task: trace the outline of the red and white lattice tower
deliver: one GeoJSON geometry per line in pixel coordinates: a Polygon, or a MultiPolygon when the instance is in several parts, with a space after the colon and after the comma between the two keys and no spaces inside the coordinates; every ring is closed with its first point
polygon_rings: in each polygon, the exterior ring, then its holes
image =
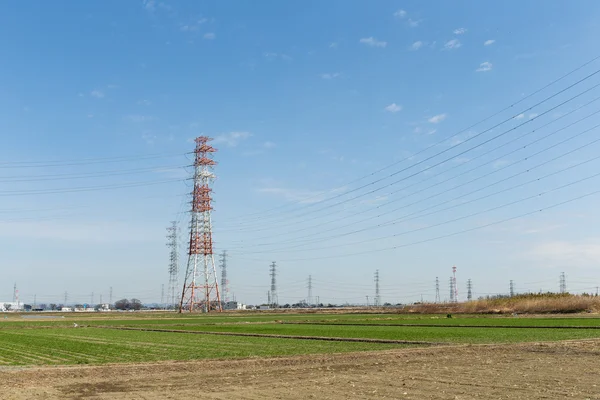
{"type": "Polygon", "coordinates": [[[211,190],[210,185],[215,177],[211,169],[216,163],[212,158],[212,154],[217,150],[207,143],[213,139],[202,136],[195,139],[194,186],[192,194],[192,204],[190,230],[189,255],[179,307],[179,312],[186,311],[201,311],[206,312],[222,310],[220,295],[213,252],[211,217],[211,190]]]}

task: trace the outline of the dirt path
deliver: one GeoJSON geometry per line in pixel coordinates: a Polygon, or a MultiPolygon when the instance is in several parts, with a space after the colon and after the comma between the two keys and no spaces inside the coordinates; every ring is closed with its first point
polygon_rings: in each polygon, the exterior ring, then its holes
{"type": "Polygon", "coordinates": [[[3,369],[0,384],[0,399],[20,400],[25,399],[247,399],[447,399],[600,399],[600,340],[584,340],[558,343],[405,349],[377,352],[229,361],[170,362],[151,364],[19,369],[3,369]]]}

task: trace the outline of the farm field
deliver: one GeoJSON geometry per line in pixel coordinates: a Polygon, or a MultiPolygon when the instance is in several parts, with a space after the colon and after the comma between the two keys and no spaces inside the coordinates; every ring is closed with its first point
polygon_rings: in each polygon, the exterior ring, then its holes
{"type": "Polygon", "coordinates": [[[508,392],[515,395],[502,398],[557,398],[572,392],[598,399],[600,391],[596,385],[596,361],[600,353],[600,318],[592,314],[564,316],[529,316],[523,317],[458,315],[451,318],[439,315],[363,314],[308,314],[274,313],[199,315],[164,313],[70,314],[38,319],[11,314],[0,321],[0,368],[6,377],[0,385],[1,393],[10,393],[9,399],[42,398],[188,398],[199,387],[213,394],[205,398],[308,398],[311,394],[317,398],[397,398],[400,389],[403,398],[448,398],[439,394],[474,393],[468,386],[477,387],[482,399],[508,392]],[[223,387],[202,378],[199,372],[216,380],[220,370],[227,376],[223,387]],[[293,391],[302,376],[311,377],[310,384],[293,391]],[[418,383],[436,386],[443,392],[425,392],[418,383]],[[141,381],[140,372],[155,379],[141,381]],[[171,391],[172,381],[181,382],[171,391]],[[519,371],[509,368],[512,362],[519,371]]]}

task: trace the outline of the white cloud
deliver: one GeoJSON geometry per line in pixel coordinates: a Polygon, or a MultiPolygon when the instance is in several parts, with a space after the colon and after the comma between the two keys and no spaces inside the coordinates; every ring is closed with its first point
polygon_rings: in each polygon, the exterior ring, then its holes
{"type": "Polygon", "coordinates": [[[143,105],[147,106],[151,104],[152,103],[148,100],[144,99],[145,100],[140,100],[136,103],[139,105],[143,105]]]}
{"type": "Polygon", "coordinates": [[[258,192],[263,193],[275,195],[283,198],[287,200],[307,204],[316,203],[322,201],[324,193],[320,192],[310,191],[304,191],[286,188],[278,187],[266,187],[258,189],[258,192]]]}
{"type": "Polygon", "coordinates": [[[489,62],[484,62],[480,64],[479,68],[476,69],[476,72],[486,72],[492,70],[492,64],[489,62]]]}
{"type": "Polygon", "coordinates": [[[142,139],[149,145],[153,145],[154,144],[157,137],[156,135],[149,133],[145,133],[142,135],[142,139]]]}
{"type": "Polygon", "coordinates": [[[216,34],[211,32],[205,34],[204,33],[203,38],[209,40],[214,40],[216,38],[216,34]]]}
{"type": "Polygon", "coordinates": [[[329,48],[336,48],[338,47],[338,43],[336,42],[331,42],[329,46],[329,48]]]}
{"type": "Polygon", "coordinates": [[[447,114],[446,113],[442,113],[434,116],[428,119],[428,122],[435,124],[437,124],[443,121],[447,118],[447,114]]]}
{"type": "Polygon", "coordinates": [[[267,141],[263,143],[263,147],[269,149],[276,147],[276,145],[275,143],[270,141],[267,141]]]}
{"type": "Polygon", "coordinates": [[[155,0],[143,0],[143,6],[146,10],[151,12],[156,10],[155,0]]]}
{"type": "Polygon", "coordinates": [[[490,40],[486,40],[484,43],[484,46],[488,46],[494,44],[495,42],[495,40],[491,39],[490,40]]]}
{"type": "Polygon", "coordinates": [[[542,243],[535,245],[529,254],[534,257],[549,263],[560,264],[567,264],[581,266],[596,266],[600,261],[600,243],[596,237],[582,242],[553,241],[542,243]]]}
{"type": "Polygon", "coordinates": [[[417,50],[421,48],[422,47],[424,43],[421,41],[416,41],[411,45],[411,49],[413,50],[417,50]]]}
{"type": "Polygon", "coordinates": [[[292,59],[291,57],[285,54],[281,54],[273,52],[267,52],[263,53],[263,56],[269,60],[275,60],[280,58],[281,59],[287,61],[291,61],[292,59]]]}
{"type": "Polygon", "coordinates": [[[539,115],[536,113],[530,113],[528,117],[530,120],[535,118],[539,115]]]}
{"type": "Polygon", "coordinates": [[[452,39],[445,43],[444,48],[447,50],[457,49],[458,48],[462,46],[462,45],[458,39],[452,39]]]}
{"type": "Polygon", "coordinates": [[[372,47],[380,47],[382,48],[387,46],[387,42],[383,41],[379,41],[377,40],[373,37],[370,37],[366,38],[361,38],[359,41],[360,43],[365,44],[372,47]]]}
{"type": "Polygon", "coordinates": [[[436,133],[437,131],[437,129],[432,129],[428,131],[427,134],[427,135],[431,135],[436,133]]]}
{"type": "Polygon", "coordinates": [[[394,14],[395,17],[401,18],[405,18],[407,14],[407,12],[405,10],[399,9],[394,14]]]}
{"type": "Polygon", "coordinates": [[[492,164],[492,166],[495,170],[496,169],[500,168],[509,164],[509,161],[505,159],[501,159],[496,161],[492,164]]]}
{"type": "Polygon", "coordinates": [[[98,98],[102,98],[104,97],[104,93],[102,91],[98,90],[94,90],[90,93],[92,97],[98,98]]]}
{"type": "Polygon", "coordinates": [[[525,114],[522,113],[514,117],[515,120],[516,118],[517,120],[522,119],[525,117],[525,114]]]}
{"type": "Polygon", "coordinates": [[[340,76],[340,73],[336,73],[338,72],[334,73],[326,73],[320,74],[320,77],[323,79],[327,79],[327,80],[336,78],[340,76]]]}
{"type": "Polygon", "coordinates": [[[464,34],[468,31],[467,30],[466,28],[458,28],[453,31],[454,34],[459,35],[464,34]]]}
{"type": "Polygon", "coordinates": [[[214,143],[217,144],[222,143],[229,147],[234,147],[238,145],[241,141],[246,139],[252,136],[251,132],[241,131],[236,131],[223,134],[219,135],[215,138],[214,143]]]}
{"type": "Polygon", "coordinates": [[[395,103],[393,103],[385,107],[385,110],[391,113],[395,113],[400,111],[402,110],[402,106],[395,103]]]}

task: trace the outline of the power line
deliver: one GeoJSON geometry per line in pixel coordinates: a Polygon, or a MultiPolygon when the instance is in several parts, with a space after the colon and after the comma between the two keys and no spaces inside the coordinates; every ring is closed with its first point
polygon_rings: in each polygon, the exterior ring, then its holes
{"type": "MultiPolygon", "coordinates": [[[[362,177],[346,183],[343,187],[347,186],[376,174],[408,160],[410,160],[416,156],[453,138],[505,112],[511,109],[517,105],[540,93],[550,87],[598,60],[600,56],[596,56],[590,60],[552,81],[541,88],[524,97],[495,113],[478,121],[470,126],[459,131],[413,154],[362,177]]],[[[231,219],[237,220],[248,216],[252,217],[265,214],[272,215],[275,210],[303,203],[318,197],[327,192],[323,192],[301,199],[291,204],[287,204],[256,213],[235,217],[231,219]]],[[[258,219],[261,217],[256,217],[252,219],[258,219]]],[[[326,199],[319,202],[328,201],[326,199]]]]}

